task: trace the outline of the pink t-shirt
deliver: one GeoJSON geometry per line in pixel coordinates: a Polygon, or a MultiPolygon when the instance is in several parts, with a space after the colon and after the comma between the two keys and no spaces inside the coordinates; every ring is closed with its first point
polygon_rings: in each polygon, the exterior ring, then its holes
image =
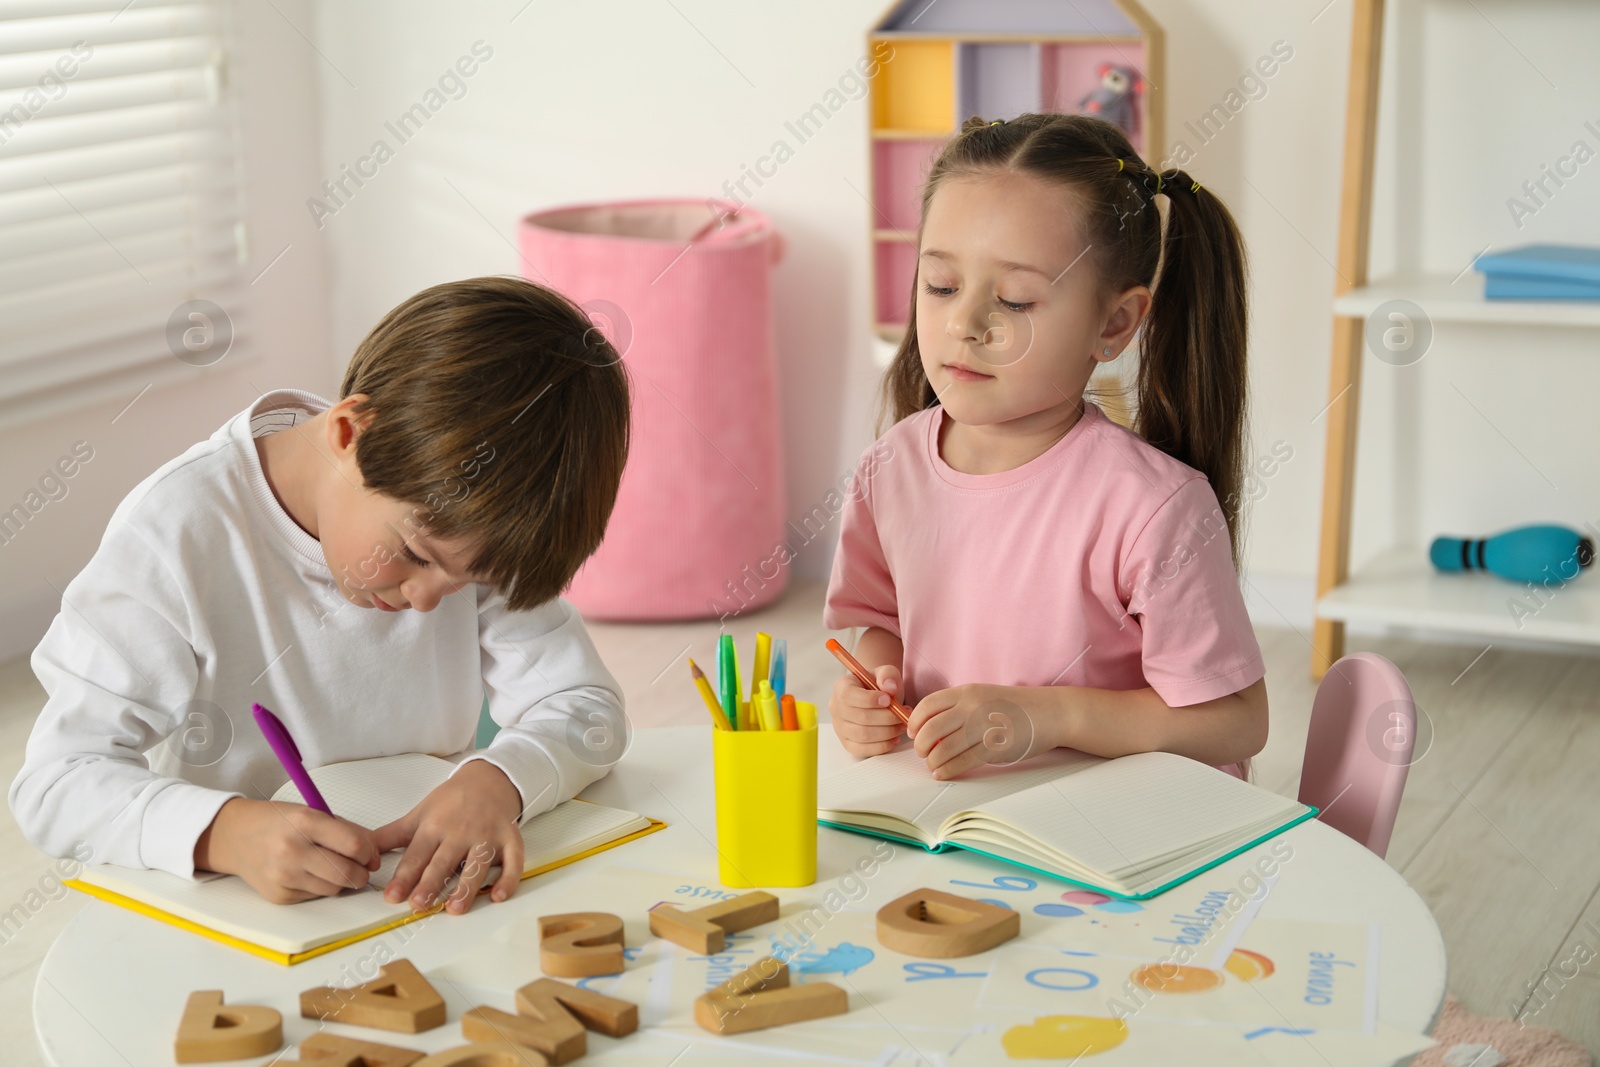
{"type": "Polygon", "coordinates": [[[833,630],[879,625],[903,641],[905,704],[939,690],[967,682],[1027,686],[1063,685],[1125,690],[1152,687],[1169,706],[1192,705],[1236,692],[1264,677],[1264,664],[1241,596],[1225,520],[1209,481],[1202,473],[1167,455],[1086,401],[1084,413],[1064,437],[1040,456],[1008,472],[980,475],[957,472],[940,457],[937,442],[943,411],[938,405],[901,420],[863,454],[842,513],[841,535],[825,603],[824,625],[833,630]]]}

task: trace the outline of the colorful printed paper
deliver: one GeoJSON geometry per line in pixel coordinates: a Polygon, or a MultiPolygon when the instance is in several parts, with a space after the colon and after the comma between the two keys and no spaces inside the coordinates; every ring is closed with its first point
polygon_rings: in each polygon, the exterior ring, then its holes
{"type": "MultiPolygon", "coordinates": [[[[1430,1039],[1376,1025],[1376,927],[1255,917],[1272,888],[1258,865],[1232,861],[1148,902],[1132,903],[1013,872],[1017,869],[965,854],[935,856],[902,852],[865,874],[782,893],[779,920],[730,935],[725,951],[705,957],[649,934],[647,911],[667,900],[687,909],[740,894],[676,872],[615,863],[541,892],[538,914],[586,910],[612,911],[625,919],[628,949],[623,973],[582,979],[576,984],[639,1004],[640,1033],[624,1041],[597,1041],[590,1055],[599,1062],[632,1062],[635,1037],[682,1065],[764,1061],[800,1055],[845,1064],[913,1063],[977,1064],[1083,1056],[1097,1063],[1386,1064],[1432,1045],[1430,1039]],[[885,903],[921,885],[1013,907],[1023,918],[1020,938],[973,957],[931,961],[897,954],[876,942],[876,910],[885,903]],[[767,954],[788,962],[794,983],[829,981],[847,990],[850,1010],[845,1014],[747,1034],[719,1037],[693,1022],[693,999],[767,954]]],[[[524,915],[429,974],[499,1003],[538,974],[537,918],[524,915]]]]}
{"type": "Polygon", "coordinates": [[[1040,1016],[1007,1025],[981,1028],[954,1049],[945,1062],[951,1067],[978,1067],[1015,1061],[1080,1062],[1100,1067],[1172,1064],[1245,1067],[1387,1067],[1436,1044],[1431,1038],[1381,1025],[1373,1035],[1322,1032],[1282,1027],[1239,1028],[1185,1024],[1136,1017],[1125,1020],[1057,1014],[1040,1016]]]}
{"type": "Polygon", "coordinates": [[[1376,930],[1362,925],[1281,920],[1257,920],[1219,968],[1084,951],[1017,944],[1002,948],[980,998],[981,1007],[1078,1016],[1132,1017],[1254,1026],[1280,1026],[1370,1033],[1375,1025],[1376,1003],[1371,965],[1376,959],[1376,930]]]}

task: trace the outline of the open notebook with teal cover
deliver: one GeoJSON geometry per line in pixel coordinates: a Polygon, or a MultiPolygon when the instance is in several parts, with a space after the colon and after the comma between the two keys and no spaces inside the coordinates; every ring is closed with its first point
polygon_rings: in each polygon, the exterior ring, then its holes
{"type": "Polygon", "coordinates": [[[819,824],[916,845],[935,853],[958,847],[1018,865],[1044,875],[1127,900],[1147,900],[1317,814],[1318,809],[1281,796],[1186,757],[1162,752],[1141,753],[1110,760],[1060,748],[1008,767],[990,765],[943,783],[931,777],[924,760],[908,747],[862,761],[828,776],[818,785],[819,824]]]}

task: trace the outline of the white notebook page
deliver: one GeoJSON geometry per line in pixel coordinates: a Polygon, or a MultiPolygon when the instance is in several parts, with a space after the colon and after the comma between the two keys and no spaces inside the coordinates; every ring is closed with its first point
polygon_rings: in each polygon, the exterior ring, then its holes
{"type": "MultiPolygon", "coordinates": [[[[373,873],[369,887],[289,905],[270,904],[238,876],[224,876],[196,883],[163,871],[134,869],[105,864],[85,868],[81,880],[134,898],[207,927],[282,952],[303,951],[403,916],[411,910],[407,901],[389,905],[382,897],[378,872],[373,873]]],[[[454,769],[450,762],[420,753],[318,767],[311,775],[334,813],[372,829],[404,814],[454,769]]],[[[524,823],[525,871],[552,863],[650,825],[648,820],[634,812],[572,799],[524,823]]],[[[299,791],[290,783],[273,795],[275,800],[299,800],[299,791]]],[[[386,853],[381,871],[391,873],[404,851],[386,853]]]]}
{"type": "MultiPolygon", "coordinates": [[[[984,804],[984,811],[1096,870],[1120,876],[1195,849],[1202,843],[1257,827],[1260,834],[1304,809],[1299,803],[1244,782],[1214,768],[1172,753],[1147,752],[1107,761],[1087,771],[984,804]]],[[[1250,835],[1232,845],[1238,847],[1257,834],[1250,835]]]]}
{"type": "Polygon", "coordinates": [[[869,758],[835,773],[819,784],[818,807],[825,818],[828,810],[841,812],[868,811],[893,815],[919,826],[931,837],[936,837],[939,826],[951,815],[961,811],[986,806],[1004,796],[1106,762],[1100,758],[1060,747],[1013,766],[989,766],[973,770],[953,781],[934,780],[924,760],[909,746],[893,752],[869,758]]]}
{"type": "MultiPolygon", "coordinates": [[[[420,753],[406,753],[375,759],[336,763],[314,769],[309,773],[331,811],[338,817],[373,830],[406,814],[430,792],[449,777],[457,765],[438,757],[420,753]]],[[[280,802],[305,803],[298,788],[291,780],[275,791],[271,799],[280,802]]]]}
{"type": "MultiPolygon", "coordinates": [[[[300,952],[408,914],[409,903],[388,904],[378,889],[368,888],[288,905],[269,903],[239,877],[229,876],[206,882],[194,883],[163,871],[96,865],[79,875],[85,881],[134,898],[207,927],[283,952],[300,952]]],[[[571,800],[534,818],[522,828],[530,868],[544,865],[622,835],[620,829],[637,820],[640,830],[649,822],[632,812],[571,800]]]]}
{"type": "MultiPolygon", "coordinates": [[[[423,753],[406,753],[388,757],[331,764],[309,772],[332,813],[371,830],[404,816],[452,773],[458,764],[423,753]]],[[[532,819],[522,827],[525,847],[524,870],[537,868],[581,847],[589,838],[603,839],[618,828],[637,821],[641,829],[647,821],[632,812],[581,803],[572,811],[570,802],[532,819]],[[618,817],[602,820],[586,808],[597,808],[618,817]]],[[[386,888],[405,851],[396,849],[382,855],[379,869],[369,874],[369,885],[386,888]]],[[[291,780],[273,794],[273,801],[304,803],[298,788],[291,780]]],[[[496,863],[484,875],[484,882],[501,868],[496,863]]]]}
{"type": "MultiPolygon", "coordinates": [[[[375,829],[405,815],[430,792],[449,777],[456,765],[441,758],[421,753],[406,753],[372,760],[343,762],[313,769],[310,774],[329,809],[338,817],[370,829],[375,829]]],[[[380,859],[380,867],[369,875],[369,884],[381,888],[386,887],[404,854],[401,849],[384,854],[380,859]]],[[[305,803],[298,788],[291,780],[275,791],[271,799],[277,802],[305,803]]]]}

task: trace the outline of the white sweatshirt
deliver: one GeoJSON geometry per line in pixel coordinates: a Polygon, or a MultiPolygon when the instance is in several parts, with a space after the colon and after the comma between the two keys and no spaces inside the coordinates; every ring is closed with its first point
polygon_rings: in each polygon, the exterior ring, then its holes
{"type": "Polygon", "coordinates": [[[30,661],[48,696],[9,794],[11,810],[27,838],[52,857],[91,848],[93,861],[160,869],[193,879],[193,846],[225,801],[234,795],[266,800],[288,777],[251,717],[257,701],[281,718],[308,767],[405,751],[453,757],[472,749],[483,697],[501,730],[480,756],[504,771],[522,794],[524,820],[568,799],[604,774],[624,751],[627,727],[620,687],[601,661],[576,610],[561,597],[521,613],[507,610],[504,597],[476,583],[442,599],[434,610],[390,613],[351,605],[337,591],[319,542],[300,528],[278,503],[262,471],[253,439],[311,418],[331,404],[310,393],[283,389],[264,395],[214,433],[147,477],[119,504],[92,559],[65,589],[62,608],[30,661]]]}

